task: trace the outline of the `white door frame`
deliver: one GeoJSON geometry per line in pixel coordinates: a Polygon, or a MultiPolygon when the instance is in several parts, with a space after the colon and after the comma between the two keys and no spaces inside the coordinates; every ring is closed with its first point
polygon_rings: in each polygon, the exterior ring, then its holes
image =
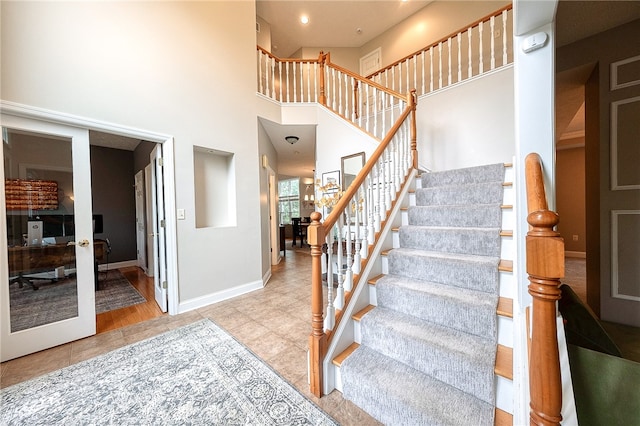
{"type": "Polygon", "coordinates": [[[135,186],[136,228],[137,264],[146,273],[148,273],[147,258],[146,254],[147,250],[146,245],[147,238],[146,225],[146,214],[145,201],[146,192],[145,191],[145,187],[144,170],[140,170],[134,175],[135,186]]]}
{"type": "Polygon", "coordinates": [[[268,179],[268,198],[270,222],[270,235],[271,257],[271,265],[277,265],[281,259],[280,254],[280,247],[277,215],[277,183],[275,171],[269,167],[267,167],[268,179]]]}
{"type": "MultiPolygon", "coordinates": [[[[0,331],[2,343],[0,347],[0,360],[5,361],[80,339],[96,334],[94,258],[92,216],[89,133],[87,129],[25,117],[20,117],[10,114],[2,109],[2,126],[9,128],[69,139],[71,144],[73,168],[74,214],[74,234],[77,240],[86,240],[86,246],[74,246],[77,290],[78,316],[14,332],[11,331],[8,274],[4,273],[0,276],[0,316],[2,320],[0,331]]],[[[0,252],[0,262],[3,266],[8,264],[8,252],[3,248],[0,252]]],[[[0,240],[6,248],[6,228],[4,224],[0,227],[0,240]]],[[[0,221],[6,223],[6,211],[4,207],[0,211],[0,221]]],[[[0,166],[0,174],[4,175],[4,160],[0,166]]],[[[3,193],[0,197],[5,205],[3,193]]]]}
{"type": "Polygon", "coordinates": [[[168,314],[173,315],[178,314],[178,278],[177,255],[177,231],[175,189],[175,142],[172,136],[129,127],[59,112],[7,101],[0,101],[0,111],[6,114],[78,127],[89,130],[94,130],[162,144],[164,161],[164,173],[163,177],[165,196],[166,225],[165,229],[166,237],[166,251],[168,292],[168,314]]]}

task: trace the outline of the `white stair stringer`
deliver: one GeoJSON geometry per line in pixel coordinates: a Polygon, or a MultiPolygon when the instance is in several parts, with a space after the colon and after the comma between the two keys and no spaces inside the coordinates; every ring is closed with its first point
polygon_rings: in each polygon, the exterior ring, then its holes
{"type": "Polygon", "coordinates": [[[393,248],[393,242],[392,229],[401,225],[401,208],[409,206],[409,192],[415,188],[417,177],[417,171],[412,169],[407,178],[407,183],[398,195],[395,203],[387,218],[384,226],[380,231],[378,241],[369,254],[369,261],[359,275],[359,284],[354,290],[349,304],[345,306],[342,319],[333,332],[333,336],[327,350],[323,365],[323,394],[328,394],[335,389],[342,391],[342,385],[339,373],[339,368],[332,363],[333,359],[351,344],[358,341],[355,337],[356,333],[352,315],[370,304],[370,286],[366,283],[370,278],[382,274],[382,265],[381,252],[393,248]]]}

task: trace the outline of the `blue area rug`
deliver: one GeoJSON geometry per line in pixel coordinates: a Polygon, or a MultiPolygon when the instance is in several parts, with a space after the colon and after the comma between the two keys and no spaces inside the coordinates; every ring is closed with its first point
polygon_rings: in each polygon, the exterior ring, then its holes
{"type": "Polygon", "coordinates": [[[172,425],[176,424],[209,425],[336,425],[338,424],[235,339],[209,320],[203,320],[40,377],[0,390],[1,405],[0,424],[7,425],[172,425]]]}

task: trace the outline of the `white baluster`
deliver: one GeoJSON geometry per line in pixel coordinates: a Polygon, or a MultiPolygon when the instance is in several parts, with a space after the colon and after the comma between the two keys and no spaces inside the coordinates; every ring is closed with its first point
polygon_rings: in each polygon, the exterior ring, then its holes
{"type": "Polygon", "coordinates": [[[375,165],[367,177],[366,198],[366,208],[365,213],[367,216],[367,229],[366,233],[367,237],[367,244],[373,244],[375,231],[374,222],[374,213],[375,205],[373,183],[373,176],[375,172],[375,165]]]}
{"type": "Polygon", "coordinates": [[[313,66],[314,84],[314,102],[318,102],[318,63],[314,62],[313,66]]]}
{"type": "Polygon", "coordinates": [[[438,89],[442,88],[442,83],[443,85],[442,78],[442,42],[440,42],[438,46],[439,66],[439,84],[438,89]]]}
{"type": "Polygon", "coordinates": [[[490,54],[491,58],[490,63],[490,68],[491,70],[495,69],[495,36],[494,38],[495,32],[494,33],[495,23],[495,17],[491,15],[490,22],[490,31],[491,29],[490,38],[491,42],[490,47],[490,54]]]}
{"type": "Polygon", "coordinates": [[[332,68],[332,74],[331,83],[333,88],[332,101],[332,107],[333,111],[336,111],[336,83],[335,72],[335,68],[332,68]]]}
{"type": "Polygon", "coordinates": [[[370,212],[371,200],[372,195],[371,182],[371,177],[373,169],[366,178],[364,183],[363,190],[363,238],[362,257],[367,259],[368,255],[368,247],[370,235],[373,233],[372,216],[370,212]]]}
{"type": "Polygon", "coordinates": [[[345,117],[347,120],[351,120],[350,113],[349,113],[351,94],[352,92],[350,82],[351,81],[348,75],[344,73],[345,82],[344,80],[345,92],[345,117]]]}
{"type": "Polygon", "coordinates": [[[367,108],[365,120],[366,120],[365,126],[365,130],[369,132],[370,116],[370,111],[371,107],[370,105],[371,99],[369,91],[370,91],[370,86],[368,83],[366,86],[366,104],[367,108]]]}
{"type": "Polygon", "coordinates": [[[337,240],[337,264],[338,286],[336,290],[336,295],[334,305],[336,309],[342,309],[344,305],[344,279],[343,258],[342,235],[343,229],[342,224],[343,216],[341,213],[337,222],[338,227],[337,240]]]}
{"type": "Polygon", "coordinates": [[[479,30],[479,74],[481,74],[484,72],[483,59],[483,22],[481,21],[478,26],[479,30]]]}
{"type": "Polygon", "coordinates": [[[361,246],[362,240],[361,229],[362,211],[361,209],[363,201],[361,194],[362,190],[362,186],[360,186],[357,191],[355,197],[355,210],[354,214],[355,224],[355,247],[353,263],[352,270],[354,274],[359,274],[361,270],[361,246]]]}
{"type": "Polygon", "coordinates": [[[404,133],[404,129],[401,128],[402,132],[399,138],[395,138],[394,143],[395,148],[394,153],[395,178],[395,186],[394,201],[396,197],[396,194],[400,191],[401,187],[401,183],[404,179],[404,175],[402,169],[401,156],[401,149],[402,141],[404,133]]]}
{"type": "Polygon", "coordinates": [[[383,173],[385,184],[383,187],[385,189],[384,208],[385,206],[384,215],[386,220],[386,213],[391,210],[391,202],[392,200],[391,193],[394,186],[392,180],[392,173],[390,161],[390,147],[388,146],[383,153],[381,157],[383,160],[383,173]]]}
{"type": "Polygon", "coordinates": [[[374,102],[373,109],[374,117],[373,132],[374,136],[378,137],[377,130],[378,121],[377,118],[378,118],[377,107],[378,91],[377,87],[373,87],[373,104],[374,102]]]}
{"type": "Polygon", "coordinates": [[[395,85],[396,87],[395,80],[395,67],[394,65],[391,69],[392,81],[392,90],[396,91],[395,90],[395,85]]]}
{"type": "Polygon", "coordinates": [[[415,55],[412,57],[413,65],[413,79],[414,77],[413,88],[415,88],[417,91],[418,86],[417,77],[417,70],[418,66],[417,61],[417,55],[415,55]]]}
{"type": "Polygon", "coordinates": [[[333,238],[333,232],[330,232],[326,238],[327,248],[327,275],[326,273],[327,281],[327,302],[326,315],[324,321],[324,330],[332,330],[335,324],[335,313],[333,297],[333,258],[332,254],[333,238]]]}
{"type": "Polygon", "coordinates": [[[262,51],[258,49],[257,52],[258,72],[258,83],[259,93],[264,94],[263,91],[263,87],[262,76],[263,78],[262,71],[262,51]]]}
{"type": "Polygon", "coordinates": [[[472,63],[472,29],[471,27],[467,29],[468,39],[468,77],[466,78],[471,78],[473,74],[472,63]]]}
{"type": "Polygon", "coordinates": [[[433,90],[434,83],[433,68],[433,46],[431,46],[430,49],[430,92],[434,91],[433,90]]]}
{"type": "Polygon", "coordinates": [[[282,62],[278,62],[279,80],[279,97],[278,99],[281,103],[283,98],[282,87],[282,62]]]}
{"type": "Polygon", "coordinates": [[[451,37],[449,37],[448,40],[447,44],[448,54],[448,85],[451,85],[452,81],[452,72],[451,47],[451,37]]]}
{"type": "Polygon", "coordinates": [[[379,213],[382,222],[386,219],[387,207],[386,209],[387,189],[387,181],[386,166],[384,162],[384,152],[380,157],[379,161],[381,172],[381,177],[380,190],[381,190],[379,202],[380,209],[379,213]]]}
{"type": "Polygon", "coordinates": [[[311,63],[309,62],[307,62],[307,101],[310,102],[312,101],[311,96],[311,79],[310,81],[311,73],[311,63]]]}
{"type": "Polygon", "coordinates": [[[273,99],[275,99],[274,83],[275,79],[274,72],[275,64],[273,63],[274,59],[270,57],[269,58],[269,69],[270,75],[271,91],[270,91],[272,100],[273,99]]]}
{"type": "Polygon", "coordinates": [[[462,70],[461,55],[461,51],[462,37],[461,32],[458,32],[457,37],[457,51],[458,67],[457,80],[459,83],[462,79],[462,70]]]}
{"type": "Polygon", "coordinates": [[[300,73],[299,71],[300,79],[300,102],[304,102],[304,61],[299,64],[300,73]]]}
{"type": "Polygon", "coordinates": [[[509,13],[505,9],[502,13],[502,19],[503,23],[502,28],[502,35],[503,59],[502,66],[506,65],[508,60],[507,55],[507,14],[509,13]]]}
{"type": "Polygon", "coordinates": [[[343,99],[342,94],[343,90],[342,79],[342,73],[338,71],[338,109],[337,113],[340,115],[343,115],[343,99]]]}
{"type": "Polygon", "coordinates": [[[385,106],[387,101],[387,99],[386,101],[388,95],[385,91],[381,92],[381,104],[383,107],[381,111],[382,117],[381,115],[382,127],[382,135],[386,135],[386,112],[387,110],[385,106]]]}
{"type": "Polygon", "coordinates": [[[286,63],[286,100],[288,104],[290,101],[290,88],[290,63],[286,63]]]}
{"type": "Polygon", "coordinates": [[[292,71],[293,77],[293,102],[296,103],[297,101],[297,85],[298,75],[296,69],[296,62],[292,62],[293,67],[292,71]]]}
{"type": "Polygon", "coordinates": [[[381,181],[380,183],[381,173],[380,166],[378,160],[375,167],[376,171],[375,182],[375,194],[374,198],[375,204],[374,209],[375,207],[374,218],[374,228],[375,232],[379,232],[381,229],[381,204],[380,200],[382,199],[381,192],[381,181]]]}
{"type": "Polygon", "coordinates": [[[353,261],[352,253],[351,216],[351,211],[352,201],[345,210],[346,228],[346,266],[344,286],[345,291],[351,291],[353,286],[353,273],[352,269],[353,261]]]}
{"type": "Polygon", "coordinates": [[[406,73],[405,71],[406,77],[406,87],[405,85],[406,91],[409,91],[411,89],[410,84],[410,64],[411,64],[410,60],[407,60],[406,63],[406,73]]]}
{"type": "Polygon", "coordinates": [[[425,92],[425,53],[423,50],[421,53],[421,65],[422,81],[422,85],[421,94],[424,94],[425,92]]]}

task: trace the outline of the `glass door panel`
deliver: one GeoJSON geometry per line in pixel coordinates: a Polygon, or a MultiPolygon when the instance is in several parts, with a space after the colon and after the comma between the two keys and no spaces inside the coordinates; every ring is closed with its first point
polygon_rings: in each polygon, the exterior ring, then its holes
{"type": "Polygon", "coordinates": [[[4,196],[0,240],[5,246],[0,262],[3,266],[0,276],[0,307],[2,322],[2,361],[90,335],[95,333],[94,277],[88,131],[80,129],[3,115],[2,142],[4,196]]]}

